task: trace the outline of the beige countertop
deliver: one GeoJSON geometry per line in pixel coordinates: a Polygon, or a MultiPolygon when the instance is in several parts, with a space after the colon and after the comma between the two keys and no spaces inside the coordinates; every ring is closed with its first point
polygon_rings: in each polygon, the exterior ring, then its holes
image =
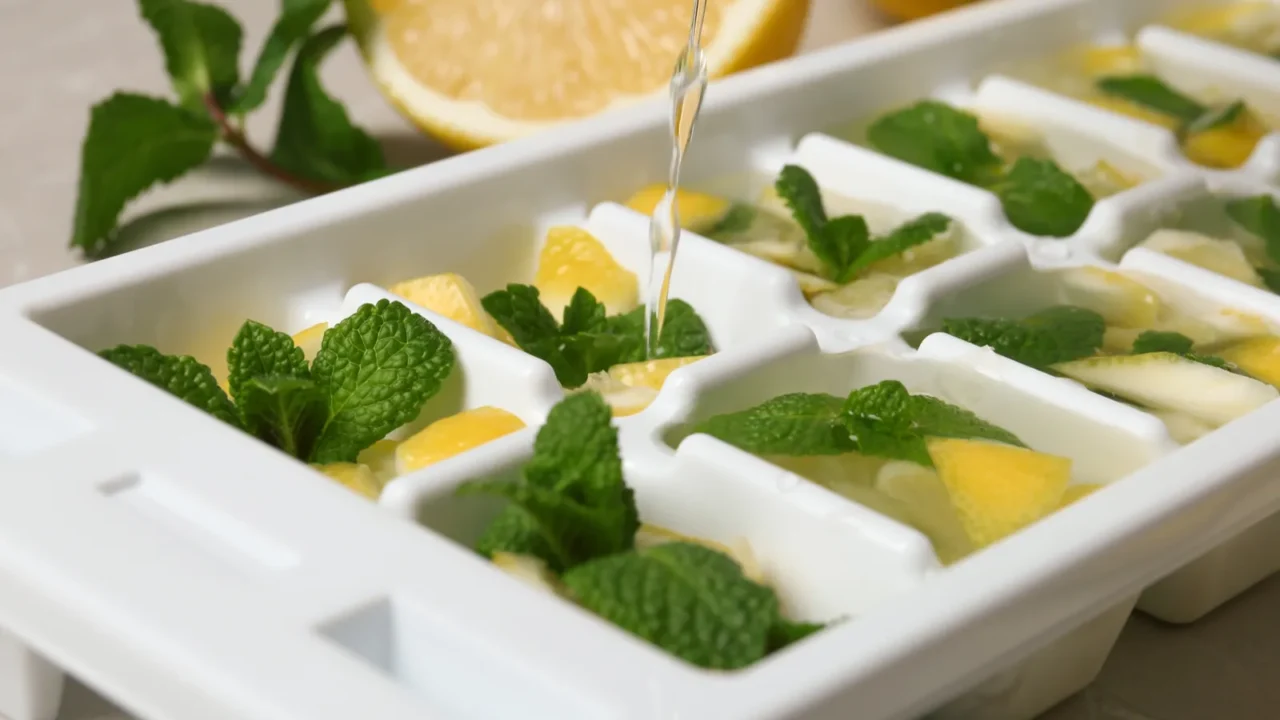
{"type": "MultiPolygon", "coordinates": [[[[167,94],[168,85],[151,31],[137,18],[136,4],[130,0],[0,0],[0,178],[0,286],[63,269],[78,261],[66,248],[76,185],[79,148],[90,105],[117,89],[167,94]]],[[[1133,615],[1103,672],[1091,688],[1044,716],[1052,720],[1263,720],[1280,716],[1280,578],[1271,580],[1190,627],[1168,627],[1139,614],[1133,615]]],[[[228,159],[147,197],[127,212],[124,232],[145,243],[236,218],[289,200],[289,194],[228,159]]],[[[368,84],[350,46],[345,48],[324,68],[325,83],[346,102],[354,118],[381,139],[398,165],[426,162],[442,152],[414,133],[368,84]]],[[[879,19],[855,0],[817,0],[805,48],[820,47],[877,27],[879,19]]],[[[214,0],[228,8],[245,24],[248,53],[254,54],[279,5],[269,0],[214,0]]],[[[79,684],[70,685],[62,718],[69,720],[127,720],[127,716],[79,684]]],[[[250,120],[249,134],[264,144],[271,138],[276,110],[274,102],[250,120]]]]}

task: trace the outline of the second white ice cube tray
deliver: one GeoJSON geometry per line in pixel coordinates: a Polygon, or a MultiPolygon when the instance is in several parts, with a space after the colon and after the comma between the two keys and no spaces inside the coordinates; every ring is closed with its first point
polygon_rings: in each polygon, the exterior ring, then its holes
{"type": "Polygon", "coordinates": [[[1143,50],[1187,80],[1237,88],[1258,106],[1280,102],[1280,63],[1258,58],[1235,64],[1233,52],[1153,25],[1181,3],[1156,0],[1001,0],[726,79],[711,89],[685,173],[688,184],[739,173],[773,174],[788,161],[807,167],[826,189],[912,214],[936,209],[962,221],[973,241],[968,253],[904,280],[886,309],[869,321],[834,320],[811,309],[786,270],[686,233],[672,290],[707,319],[719,352],[673,374],[648,410],[619,421],[626,471],[647,521],[708,540],[748,539],[789,610],[802,620],[851,619],[738,673],[694,669],[556,597],[539,594],[500,572],[466,548],[494,507],[451,494],[460,481],[515,472],[530,453],[536,428],[563,393],[547,365],[417,307],[455,341],[460,367],[428,411],[438,416],[483,404],[508,408],[531,427],[393,482],[374,506],[289,458],[97,358],[92,351],[120,343],[147,343],[218,366],[232,333],[247,317],[292,332],[388,295],[380,287],[417,275],[457,271],[485,292],[531,278],[541,236],[552,224],[584,224],[631,270],[648,277],[646,219],[610,202],[666,175],[666,109],[658,103],[412,171],[0,292],[0,626],[0,714],[19,720],[54,718],[64,668],[142,717],[295,720],[446,718],[916,718],[1031,718],[1092,680],[1134,604],[1164,619],[1189,622],[1280,567],[1279,403],[1273,403],[1182,448],[1155,417],[941,334],[911,350],[899,336],[951,314],[1030,310],[1044,299],[1036,271],[1090,263],[1139,273],[1160,290],[1252,314],[1280,329],[1280,298],[1131,245],[1214,193],[1257,194],[1280,176],[1280,141],[1270,135],[1238,173],[1205,172],[1184,161],[1169,133],[990,74],[993,69],[1086,42],[1136,36],[1143,50]],[[678,439],[696,419],[796,390],[840,393],[886,378],[949,400],[1017,433],[1034,447],[1073,458],[1077,480],[1109,486],[961,563],[943,570],[922,534],[704,435],[678,439]],[[1148,181],[1098,203],[1085,226],[1069,240],[1035,239],[1010,227],[994,196],[815,132],[930,95],[1023,121],[1042,131],[1053,154],[1071,170],[1103,159],[1148,181]]]}

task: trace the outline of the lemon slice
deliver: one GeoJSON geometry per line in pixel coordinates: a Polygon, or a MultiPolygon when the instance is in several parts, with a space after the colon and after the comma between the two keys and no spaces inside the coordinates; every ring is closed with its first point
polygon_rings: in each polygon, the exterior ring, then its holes
{"type": "Polygon", "coordinates": [[[874,0],[874,4],[884,13],[899,20],[914,20],[951,9],[967,3],[974,0],[874,0]]]}
{"type": "Polygon", "coordinates": [[[637,414],[649,406],[657,396],[658,391],[644,385],[630,386],[615,378],[605,371],[589,375],[586,383],[576,391],[597,391],[611,407],[613,417],[623,417],[637,414]]]}
{"type": "Polygon", "coordinates": [[[421,277],[397,283],[389,288],[389,292],[477,331],[493,337],[498,337],[497,325],[483,309],[478,294],[469,281],[454,272],[421,277]]]}
{"type": "MultiPolygon", "coordinates": [[[[726,215],[732,206],[731,202],[721,197],[684,189],[677,189],[675,203],[681,227],[695,233],[705,233],[716,226],[726,215]]],[[[659,203],[667,191],[667,185],[655,184],[646,187],[635,193],[626,203],[627,207],[647,216],[652,216],[659,203]]]]}
{"type": "Polygon", "coordinates": [[[1142,56],[1138,48],[1132,45],[1112,45],[1108,46],[1090,46],[1072,54],[1072,59],[1080,70],[1092,76],[1125,75],[1140,72],[1143,68],[1142,56]]]}
{"type": "Polygon", "coordinates": [[[909,523],[929,538],[940,561],[944,564],[954,563],[973,551],[973,545],[961,521],[947,488],[935,471],[912,462],[892,461],[882,467],[876,478],[876,490],[903,503],[909,523]]]}
{"type": "Polygon", "coordinates": [[[835,317],[847,319],[868,319],[877,315],[893,297],[899,281],[896,277],[879,274],[873,274],[848,284],[834,291],[817,294],[810,300],[813,307],[824,314],[835,317]]]}
{"type": "Polygon", "coordinates": [[[524,428],[525,424],[515,415],[499,408],[486,406],[461,412],[436,421],[403,442],[396,448],[396,466],[400,474],[408,473],[449,458],[493,440],[524,428]]]}
{"type": "Polygon", "coordinates": [[[1264,283],[1248,260],[1242,248],[1234,241],[1215,238],[1191,231],[1164,229],[1154,232],[1138,246],[1170,256],[1191,264],[1259,288],[1264,287],[1264,283]]]}
{"type": "Polygon", "coordinates": [[[534,284],[539,291],[542,302],[558,320],[579,287],[587,289],[600,302],[604,304],[609,315],[628,312],[638,305],[638,278],[618,263],[601,242],[585,230],[574,226],[559,226],[550,229],[540,256],[534,284]]]}
{"type": "Polygon", "coordinates": [[[1280,388],[1280,338],[1270,337],[1261,337],[1243,341],[1224,348],[1216,353],[1221,358],[1237,366],[1240,370],[1257,379],[1280,388]]]}
{"type": "Polygon", "coordinates": [[[927,441],[927,448],[939,476],[949,492],[967,534],[977,548],[985,547],[1042,518],[1058,508],[1069,483],[1072,463],[1070,459],[987,441],[933,438],[927,441]]]}
{"type": "Polygon", "coordinates": [[[630,387],[642,387],[659,391],[669,375],[676,370],[704,358],[705,356],[692,356],[688,357],[669,358],[616,365],[608,369],[608,375],[619,382],[630,387]]]}
{"type": "Polygon", "coordinates": [[[371,500],[376,500],[381,493],[382,485],[376,478],[370,468],[362,464],[338,462],[312,466],[322,473],[347,488],[371,500]]]}
{"type": "Polygon", "coordinates": [[[328,323],[318,323],[302,330],[292,336],[295,345],[302,349],[308,363],[312,362],[321,346],[324,333],[328,328],[328,323]]]}
{"type": "Polygon", "coordinates": [[[357,462],[368,467],[382,486],[397,476],[396,457],[396,450],[399,443],[393,440],[384,439],[376,442],[371,446],[360,452],[357,458],[357,462]]]}
{"type": "MultiPolygon", "coordinates": [[[[536,3],[525,0],[346,0],[347,18],[378,88],[414,123],[456,149],[470,149],[501,142],[647,99],[666,90],[677,58],[687,40],[692,9],[688,0],[645,0],[641,2],[601,2],[597,0],[554,0],[536,3]]],[[[810,0],[724,0],[708,5],[701,39],[711,78],[786,57],[794,51],[804,26],[810,0]]]]}
{"type": "Polygon", "coordinates": [[[1214,127],[1189,133],[1183,143],[1183,151],[1190,160],[1206,167],[1222,169],[1232,169],[1240,167],[1248,161],[1258,143],[1269,131],[1268,126],[1249,108],[1241,106],[1230,120],[1214,127]]]}
{"type": "Polygon", "coordinates": [[[1108,324],[1124,328],[1152,328],[1160,316],[1161,304],[1159,296],[1148,287],[1122,274],[1100,268],[1086,266],[1062,271],[1060,277],[1064,304],[1075,305],[1098,312],[1108,324]]]}
{"type": "Polygon", "coordinates": [[[1066,489],[1059,503],[1059,509],[1064,508],[1089,495],[1105,486],[1101,484],[1089,483],[1070,484],[1066,489]]]}

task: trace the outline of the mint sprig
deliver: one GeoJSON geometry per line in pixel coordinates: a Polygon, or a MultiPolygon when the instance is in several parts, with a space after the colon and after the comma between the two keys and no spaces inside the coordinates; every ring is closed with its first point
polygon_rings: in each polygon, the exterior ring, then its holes
{"type": "Polygon", "coordinates": [[[749,409],[715,416],[701,423],[696,429],[753,454],[793,456],[836,455],[855,451],[866,455],[911,461],[924,466],[932,466],[924,441],[929,437],[979,438],[1020,446],[1022,442],[1011,433],[983,420],[971,412],[927,395],[913,395],[898,381],[888,380],[852,391],[846,399],[824,394],[790,394],[777,397],[749,409]]]}
{"type": "Polygon", "coordinates": [[[821,624],[793,622],[782,617],[774,590],[748,580],[734,559],[696,543],[672,542],[637,551],[633,540],[640,525],[632,490],[625,484],[610,408],[596,392],[573,393],[554,407],[536,438],[533,458],[526,464],[521,481],[482,481],[467,483],[457,489],[460,495],[495,495],[508,501],[477,542],[477,550],[488,557],[498,552],[533,555],[558,574],[569,598],[621,628],[699,667],[728,670],[744,667],[823,628],[821,624]]]}
{"type": "Polygon", "coordinates": [[[218,6],[182,0],[138,0],[141,16],[155,31],[175,96],[172,101],[119,91],[93,108],[81,155],[80,178],[71,243],[89,258],[105,256],[118,248],[117,220],[128,203],[155,185],[171,182],[206,162],[219,142],[227,146],[260,171],[307,193],[318,194],[389,173],[377,142],[351,124],[344,110],[320,86],[316,69],[325,56],[347,33],[340,25],[312,33],[313,26],[331,5],[333,0],[282,0],[282,13],[265,42],[247,83],[242,82],[239,67],[242,31],[236,19],[218,6]],[[258,150],[243,133],[244,116],[259,108],[280,68],[296,49],[296,57],[286,90],[280,128],[270,157],[258,150]]]}
{"type": "Polygon", "coordinates": [[[996,353],[1035,368],[1048,371],[1052,365],[1091,356],[1101,347],[1105,330],[1105,321],[1100,314],[1087,309],[1073,306],[1054,306],[1019,320],[1000,318],[949,318],[943,320],[942,331],[953,336],[979,346],[991,347],[996,353]]]}
{"type": "MultiPolygon", "coordinates": [[[[506,288],[486,295],[481,301],[484,308],[512,337],[521,349],[551,365],[561,386],[574,389],[585,383],[589,374],[606,370],[616,364],[645,360],[644,325],[644,308],[638,308],[628,313],[607,317],[605,307],[586,288],[578,288],[565,309],[563,323],[558,322],[542,303],[536,287],[510,283],[506,288]]],[[[672,298],[667,305],[663,328],[655,350],[655,358],[692,357],[714,353],[709,331],[700,317],[688,303],[672,298]]]]}
{"type": "Polygon", "coordinates": [[[1000,199],[1010,223],[1028,233],[1050,237],[1067,237],[1079,230],[1092,210],[1094,199],[1082,183],[1051,160],[1020,158],[1008,168],[992,148],[991,140],[981,128],[976,116],[936,100],[923,100],[905,108],[888,113],[876,120],[867,131],[867,141],[871,147],[889,156],[995,193],[1000,199]]]}
{"type": "Polygon", "coordinates": [[[787,164],[781,171],[775,183],[775,190],[791,211],[796,222],[806,234],[809,248],[823,265],[824,274],[837,283],[847,283],[874,263],[904,253],[910,248],[928,241],[950,229],[951,219],[939,213],[927,213],[899,227],[885,237],[872,240],[866,220],[857,214],[829,218],[824,207],[819,187],[810,173],[802,167],[787,164]]]}
{"type": "Polygon", "coordinates": [[[354,462],[359,452],[418,415],[424,403],[436,394],[455,363],[450,341],[429,322],[398,302],[384,300],[361,306],[354,314],[328,330],[310,368],[289,336],[251,320],[243,324],[228,352],[228,383],[235,403],[218,386],[209,368],[188,356],[168,356],[149,346],[120,346],[100,352],[101,357],[301,460],[317,463],[354,462]]]}

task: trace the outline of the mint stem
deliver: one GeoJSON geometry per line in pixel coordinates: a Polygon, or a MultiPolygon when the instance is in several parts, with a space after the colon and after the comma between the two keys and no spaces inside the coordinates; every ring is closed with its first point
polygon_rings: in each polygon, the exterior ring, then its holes
{"type": "Polygon", "coordinates": [[[222,140],[236,150],[241,157],[261,172],[308,194],[319,195],[341,189],[341,185],[312,180],[295,175],[276,164],[257,150],[250,144],[238,125],[229,118],[212,93],[205,93],[204,103],[211,117],[220,129],[222,140]]]}

